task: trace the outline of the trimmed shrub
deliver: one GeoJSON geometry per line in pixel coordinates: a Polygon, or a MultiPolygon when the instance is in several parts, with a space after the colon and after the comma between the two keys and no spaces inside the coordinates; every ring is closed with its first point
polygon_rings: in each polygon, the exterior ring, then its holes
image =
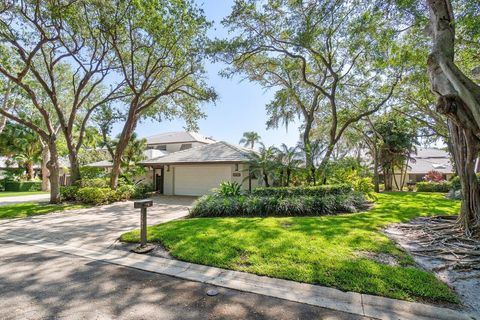
{"type": "Polygon", "coordinates": [[[131,198],[136,199],[144,199],[148,197],[150,193],[154,191],[154,189],[152,185],[144,184],[138,184],[134,186],[134,191],[131,197],[131,198]]]}
{"type": "Polygon", "coordinates": [[[81,202],[89,204],[98,205],[107,204],[115,201],[117,196],[116,191],[109,188],[86,187],[78,189],[76,199],[81,202]]]}
{"type": "Polygon", "coordinates": [[[416,185],[418,193],[419,192],[440,192],[447,193],[451,188],[451,183],[446,181],[442,182],[418,182],[416,185]]]}
{"type": "Polygon", "coordinates": [[[21,192],[34,191],[41,191],[42,183],[41,181],[5,181],[5,191],[21,192]]]}
{"type": "Polygon", "coordinates": [[[77,193],[79,189],[79,187],[77,186],[64,186],[60,188],[60,191],[61,199],[65,201],[73,201],[77,199],[77,193]]]}
{"type": "Polygon", "coordinates": [[[322,197],[314,196],[302,196],[288,197],[245,195],[232,197],[216,195],[207,195],[200,198],[195,202],[193,207],[190,212],[190,217],[216,217],[239,216],[317,216],[334,214],[339,213],[347,213],[356,212],[361,209],[365,208],[366,202],[362,194],[351,192],[347,194],[326,195],[322,197]]]}
{"type": "Polygon", "coordinates": [[[450,181],[451,185],[451,189],[457,191],[457,190],[461,190],[461,185],[460,178],[457,176],[453,177],[450,181]]]}
{"type": "Polygon", "coordinates": [[[116,201],[126,201],[130,199],[135,192],[135,187],[132,185],[121,185],[123,186],[119,186],[116,191],[116,201]]]}
{"type": "Polygon", "coordinates": [[[336,195],[347,194],[352,193],[353,189],[351,185],[347,184],[340,184],[336,185],[325,185],[317,186],[295,187],[257,187],[252,191],[252,195],[258,196],[273,197],[281,197],[304,196],[312,196],[321,197],[329,195],[336,195]]]}
{"type": "Polygon", "coordinates": [[[109,182],[108,178],[95,178],[91,179],[82,179],[77,182],[75,184],[81,188],[89,187],[100,188],[108,188],[109,186],[109,182]]]}

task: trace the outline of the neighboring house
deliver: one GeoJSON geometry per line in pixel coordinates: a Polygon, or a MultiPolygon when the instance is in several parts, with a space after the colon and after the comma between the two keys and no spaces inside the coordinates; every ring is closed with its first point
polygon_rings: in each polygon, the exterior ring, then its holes
{"type": "Polygon", "coordinates": [[[428,148],[417,149],[417,154],[412,157],[415,160],[410,162],[407,174],[408,175],[406,181],[409,182],[419,182],[423,181],[423,177],[429,172],[433,170],[440,172],[443,176],[445,180],[451,179],[455,174],[453,167],[451,162],[449,153],[445,151],[440,149],[428,148]]]}
{"type": "MultiPolygon", "coordinates": [[[[445,180],[450,180],[455,175],[450,158],[449,153],[441,149],[429,148],[421,148],[417,150],[417,154],[412,156],[412,158],[409,162],[408,167],[404,181],[404,183],[415,183],[424,181],[423,178],[427,173],[433,170],[440,172],[445,180]]],[[[393,187],[396,188],[397,183],[399,187],[402,180],[400,174],[396,174],[394,178],[393,187]]]]}
{"type": "Polygon", "coordinates": [[[216,142],[216,141],[210,138],[206,137],[194,132],[188,132],[182,131],[180,132],[170,132],[162,133],[152,136],[146,138],[147,142],[147,149],[154,149],[168,152],[170,153],[184,150],[203,145],[210,144],[216,142]]]}
{"type": "Polygon", "coordinates": [[[149,177],[154,185],[156,191],[162,194],[169,195],[180,195],[199,196],[209,193],[212,189],[217,187],[222,181],[232,181],[240,183],[244,189],[249,190],[258,185],[259,181],[251,177],[248,171],[249,163],[253,151],[241,147],[235,146],[223,141],[219,141],[190,148],[186,150],[171,153],[168,155],[143,161],[140,164],[146,167],[151,168],[149,172],[149,177]]]}

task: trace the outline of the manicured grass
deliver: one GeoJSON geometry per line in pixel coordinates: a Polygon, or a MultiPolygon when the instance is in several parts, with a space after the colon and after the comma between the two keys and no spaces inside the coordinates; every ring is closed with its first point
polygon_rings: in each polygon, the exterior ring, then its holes
{"type": "Polygon", "coordinates": [[[39,191],[35,191],[17,192],[12,192],[6,191],[8,192],[2,191],[4,192],[0,192],[0,198],[3,197],[7,197],[24,196],[41,194],[48,194],[48,192],[39,191]]]}
{"type": "MultiPolygon", "coordinates": [[[[380,230],[388,224],[404,221],[420,216],[453,214],[458,213],[460,202],[446,199],[442,194],[426,193],[390,193],[379,195],[375,206],[371,211],[361,213],[318,217],[260,218],[200,218],[174,221],[148,228],[148,241],[160,241],[174,257],[186,261],[280,278],[335,287],[344,290],[366,293],[408,300],[423,301],[439,301],[458,302],[456,294],[431,274],[415,266],[411,257],[397,247],[380,230]],[[401,264],[397,266],[386,265],[364,257],[360,254],[365,251],[377,253],[385,253],[395,256],[401,264]]],[[[122,235],[121,239],[128,242],[139,241],[139,232],[136,230],[122,235]]]]}
{"type": "Polygon", "coordinates": [[[0,219],[5,219],[22,218],[30,216],[46,214],[59,211],[71,210],[85,208],[90,206],[82,204],[52,204],[36,202],[28,202],[26,203],[21,203],[17,204],[5,205],[0,206],[0,219]]]}

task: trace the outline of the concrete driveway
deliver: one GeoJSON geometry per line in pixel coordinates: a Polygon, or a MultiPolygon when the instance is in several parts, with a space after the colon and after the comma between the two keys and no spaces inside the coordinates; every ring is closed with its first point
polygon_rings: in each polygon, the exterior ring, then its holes
{"type": "MultiPolygon", "coordinates": [[[[140,217],[139,209],[134,209],[132,200],[99,207],[62,212],[39,216],[35,216],[24,219],[5,220],[0,222],[0,233],[5,237],[18,235],[56,243],[64,245],[73,245],[79,247],[86,245],[103,249],[108,248],[115,244],[119,236],[126,231],[139,227],[140,217]]],[[[148,209],[148,224],[152,225],[188,216],[188,210],[196,198],[192,197],[166,196],[154,196],[154,206],[148,209]]]]}
{"type": "Polygon", "coordinates": [[[50,198],[50,194],[37,194],[35,195],[16,196],[10,197],[1,197],[0,200],[0,206],[20,203],[31,202],[48,202],[50,198]]]}

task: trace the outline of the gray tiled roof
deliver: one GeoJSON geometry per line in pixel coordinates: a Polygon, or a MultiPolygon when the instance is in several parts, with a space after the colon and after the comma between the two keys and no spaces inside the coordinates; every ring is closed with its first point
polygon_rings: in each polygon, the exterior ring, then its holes
{"type": "Polygon", "coordinates": [[[175,152],[165,156],[143,161],[140,163],[145,165],[154,164],[164,164],[187,163],[200,163],[223,162],[248,162],[251,158],[252,151],[241,147],[235,146],[223,141],[219,141],[214,143],[200,146],[181,151],[175,152]]]}
{"type": "Polygon", "coordinates": [[[446,151],[439,149],[430,149],[418,149],[417,154],[413,156],[414,162],[413,161],[409,164],[409,168],[408,173],[423,174],[433,170],[443,173],[453,173],[453,170],[449,155],[446,151]]]}
{"type": "Polygon", "coordinates": [[[179,132],[168,132],[162,133],[148,137],[146,137],[147,143],[148,145],[157,144],[179,143],[188,142],[198,142],[207,144],[215,142],[215,140],[206,137],[198,133],[192,132],[181,131],[179,132]]]}

